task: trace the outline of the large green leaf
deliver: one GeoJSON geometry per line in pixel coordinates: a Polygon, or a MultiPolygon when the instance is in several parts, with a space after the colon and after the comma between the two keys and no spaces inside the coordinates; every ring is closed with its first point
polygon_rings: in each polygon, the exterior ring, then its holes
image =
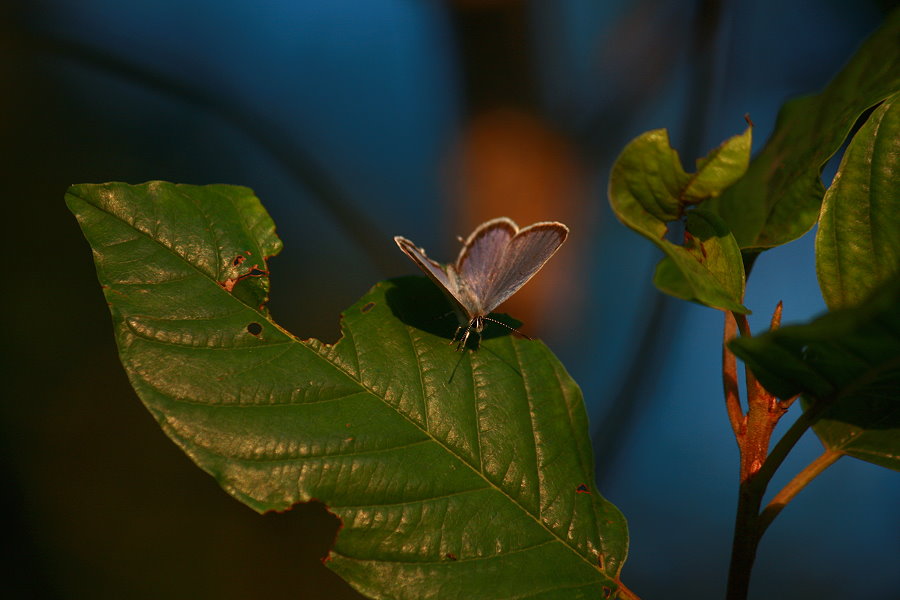
{"type": "Polygon", "coordinates": [[[831,312],[805,325],[789,326],[754,337],[736,339],[729,344],[735,354],[743,359],[769,391],[783,399],[803,393],[808,404],[822,402],[827,408],[814,427],[825,446],[867,461],[900,470],[900,310],[900,277],[895,277],[880,287],[861,305],[831,312]]]}
{"type": "Polygon", "coordinates": [[[745,281],[741,252],[725,223],[715,214],[700,208],[688,209],[713,198],[744,174],[749,160],[752,131],[749,127],[745,133],[731,138],[697,162],[697,172],[686,173],[675,150],[671,148],[666,130],[650,130],[629,143],[618,158],[611,172],[609,188],[610,203],[617,217],[627,226],[645,237],[660,248],[667,255],[658,265],[654,281],[659,289],[674,296],[717,308],[744,313],[750,312],[742,304],[745,281]],[[686,216],[685,244],[679,245],[667,240],[668,224],[686,216]]]}
{"type": "Polygon", "coordinates": [[[752,161],[745,177],[708,205],[726,220],[741,249],[757,251],[786,243],[800,237],[816,223],[824,191],[820,178],[823,167],[844,142],[854,124],[863,113],[900,89],[900,8],[889,15],[882,27],[869,38],[821,94],[795,99],[786,103],[779,113],[774,132],[763,149],[752,161]]]}
{"type": "Polygon", "coordinates": [[[889,98],[877,108],[849,144],[833,182],[824,198],[816,240],[816,263],[818,279],[826,304],[832,309],[856,305],[865,299],[873,289],[900,272],[900,92],[889,98]]]}
{"type": "Polygon", "coordinates": [[[269,282],[265,259],[280,250],[273,223],[249,189],[225,186],[196,187],[155,182],[137,186],[111,184],[74,186],[65,197],[93,248],[99,277],[111,310],[121,359],[135,390],[171,439],[236,498],[258,511],[280,510],[314,498],[324,502],[343,524],[327,564],[362,592],[376,598],[602,598],[614,593],[627,549],[627,532],[622,514],[596,491],[586,416],[579,388],[543,344],[504,335],[485,339],[479,350],[457,353],[448,343],[455,327],[442,316],[449,310],[443,295],[424,277],[382,282],[343,314],[341,339],[335,345],[297,339],[273,322],[262,304],[269,282]]]}

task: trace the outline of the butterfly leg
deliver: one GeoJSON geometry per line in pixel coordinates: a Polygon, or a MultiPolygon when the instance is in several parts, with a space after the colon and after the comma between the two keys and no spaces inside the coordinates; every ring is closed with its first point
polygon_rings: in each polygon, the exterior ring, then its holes
{"type": "Polygon", "coordinates": [[[457,351],[462,351],[465,347],[468,339],[471,333],[471,327],[466,327],[466,328],[461,337],[457,346],[457,351]]]}
{"type": "Polygon", "coordinates": [[[463,329],[463,325],[459,325],[456,330],[456,331],[449,344],[450,345],[452,345],[457,342],[457,341],[460,336],[460,334],[463,329]]]}
{"type": "MultiPolygon", "coordinates": [[[[459,341],[457,345],[457,351],[461,351],[465,349],[468,340],[473,330],[480,335],[479,329],[477,325],[477,321],[473,319],[465,328],[459,341]]],[[[464,327],[461,325],[456,332],[458,336],[459,330],[464,327]]],[[[455,341],[456,337],[455,335],[454,339],[455,341]]]]}
{"type": "MultiPolygon", "coordinates": [[[[473,332],[478,335],[479,342],[476,347],[480,346],[481,334],[484,328],[484,318],[479,316],[472,319],[467,325],[457,346],[457,351],[460,351],[464,349],[469,338],[473,332]]],[[[460,325],[457,330],[454,340],[459,336],[459,332],[464,326],[460,325]]]]}

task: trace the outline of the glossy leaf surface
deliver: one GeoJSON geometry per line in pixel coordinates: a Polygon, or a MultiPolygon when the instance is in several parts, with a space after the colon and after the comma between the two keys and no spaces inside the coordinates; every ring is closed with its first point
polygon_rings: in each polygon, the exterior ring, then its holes
{"type": "Polygon", "coordinates": [[[739,338],[730,343],[731,350],[751,367],[762,384],[771,392],[782,398],[803,394],[807,403],[825,402],[828,407],[813,428],[826,446],[873,463],[900,470],[900,310],[900,279],[894,278],[883,285],[860,306],[833,311],[806,325],[789,326],[751,338],[739,338]]]}
{"type": "Polygon", "coordinates": [[[73,186],[65,198],[94,250],[98,274],[110,307],[122,362],[136,391],[168,436],[233,496],[258,511],[281,510],[314,498],[324,502],[343,522],[327,564],[363,593],[375,598],[602,598],[614,593],[628,547],[623,515],[599,494],[593,483],[594,467],[581,391],[543,343],[514,338],[503,329],[498,338],[486,335],[480,350],[457,353],[448,343],[456,324],[443,318],[449,308],[442,294],[425,278],[406,278],[379,284],[342,315],[342,337],[335,345],[297,338],[276,325],[263,304],[268,286],[267,259],[281,249],[270,218],[249,189],[226,186],[195,187],[154,182],[137,186],[114,184],[73,186]]]}
{"type": "Polygon", "coordinates": [[[855,122],[863,113],[900,89],[900,8],[889,15],[880,29],[874,33],[821,93],[792,100],[784,105],[778,115],[775,130],[763,149],[752,161],[745,177],[708,205],[725,220],[742,249],[757,251],[787,243],[801,236],[816,223],[825,189],[820,180],[821,171],[826,163],[843,144],[855,122]]]}
{"type": "Polygon", "coordinates": [[[626,146],[614,165],[610,178],[609,193],[610,204],[618,218],[627,226],[657,245],[667,255],[657,267],[654,281],[658,288],[669,294],[716,308],[744,313],[749,312],[742,304],[745,280],[741,253],[726,225],[717,215],[703,209],[703,203],[716,196],[745,173],[749,159],[751,132],[749,128],[744,134],[731,138],[697,162],[697,172],[686,173],[675,150],[670,147],[666,130],[654,130],[641,135],[626,146]],[[666,239],[668,224],[686,216],[686,232],[684,245],[675,244],[666,239]]]}
{"type": "Polygon", "coordinates": [[[859,304],[876,288],[890,278],[900,275],[900,93],[896,93],[880,105],[856,134],[849,145],[831,186],[825,195],[816,238],[816,267],[821,290],[827,305],[832,309],[859,304]]]}

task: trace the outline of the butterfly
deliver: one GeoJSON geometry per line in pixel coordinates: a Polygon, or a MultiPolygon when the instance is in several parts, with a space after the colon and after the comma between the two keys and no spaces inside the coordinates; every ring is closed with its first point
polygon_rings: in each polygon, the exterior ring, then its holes
{"type": "Polygon", "coordinates": [[[457,350],[464,349],[471,333],[481,334],[487,321],[504,324],[489,318],[488,314],[517,291],[534,276],[566,240],[569,230],[567,226],[555,221],[539,222],[520,229],[515,222],[505,216],[481,223],[466,239],[455,263],[442,265],[428,258],[424,250],[402,236],[395,236],[394,240],[400,248],[451,300],[460,322],[451,344],[459,339],[457,350]]]}

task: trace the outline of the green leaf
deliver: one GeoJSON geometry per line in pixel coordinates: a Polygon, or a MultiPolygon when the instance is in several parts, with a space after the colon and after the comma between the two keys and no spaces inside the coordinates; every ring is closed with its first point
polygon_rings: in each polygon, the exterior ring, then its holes
{"type": "Polygon", "coordinates": [[[863,304],[831,312],[805,325],[790,326],[750,338],[743,337],[730,342],[731,350],[746,362],[767,390],[783,399],[802,393],[808,403],[825,403],[826,409],[814,427],[825,446],[867,461],[900,470],[900,331],[900,278],[893,278],[875,291],[863,304]]]}
{"type": "Polygon", "coordinates": [[[814,426],[814,430],[826,448],[832,449],[876,465],[900,471],[900,403],[895,396],[900,385],[900,377],[883,380],[883,387],[880,397],[876,396],[874,388],[865,402],[840,402],[825,412],[814,426]]]}
{"type": "Polygon", "coordinates": [[[750,312],[742,303],[745,279],[741,253],[726,225],[718,216],[701,208],[688,209],[715,197],[740,177],[747,168],[751,142],[751,128],[742,134],[731,138],[697,162],[697,172],[689,174],[683,170],[677,152],[670,147],[666,130],[656,130],[645,133],[628,144],[614,164],[610,178],[609,195],[611,205],[618,218],[627,226],[656,244],[666,255],[657,268],[654,281],[659,289],[674,296],[716,308],[744,313],[750,312]],[[677,245],[665,239],[670,223],[687,215],[685,245],[677,245]]]}
{"type": "Polygon", "coordinates": [[[761,152],[754,158],[745,177],[708,205],[726,221],[742,249],[754,252],[787,243],[801,236],[816,223],[824,191],[820,178],[823,167],[844,142],[854,124],[863,113],[900,89],[900,9],[889,15],[882,27],[869,38],[821,94],[794,99],[786,103],[779,113],[774,132],[761,152]]]}
{"type": "Polygon", "coordinates": [[[743,297],[745,278],[740,249],[722,220],[716,214],[698,208],[688,212],[686,228],[689,234],[683,247],[665,241],[667,256],[658,264],[654,277],[654,283],[659,289],[676,297],[701,303],[705,305],[741,313],[749,312],[738,300],[743,297]]]}
{"type": "Polygon", "coordinates": [[[620,512],[596,491],[586,415],[579,389],[545,345],[504,335],[487,336],[479,350],[457,353],[448,343],[456,325],[443,318],[449,307],[442,294],[425,278],[406,278],[379,284],[342,315],[342,338],[334,345],[298,339],[275,324],[257,301],[268,287],[266,259],[280,249],[270,218],[248,189],[223,186],[196,187],[155,182],[137,186],[110,184],[73,186],[65,198],[94,250],[98,274],[111,309],[121,360],[137,393],[169,437],[229,493],[257,511],[281,510],[314,498],[324,502],[343,524],[327,563],[357,589],[374,598],[598,598],[615,591],[627,548],[626,524],[620,512]],[[247,284],[251,293],[238,293],[247,284]]]}
{"type": "Polygon", "coordinates": [[[717,195],[741,177],[748,167],[752,130],[748,128],[743,134],[731,138],[697,162],[697,172],[688,174],[684,171],[677,152],[670,146],[667,130],[663,129],[648,131],[630,142],[617,159],[611,172],[609,190],[610,203],[617,217],[627,226],[651,239],[661,239],[667,232],[666,223],[680,219],[688,206],[698,204],[717,195]]]}
{"type": "Polygon", "coordinates": [[[832,309],[860,304],[876,287],[900,272],[900,178],[900,92],[889,98],[877,108],[851,141],[831,186],[825,195],[816,240],[817,275],[826,304],[832,309]]]}

